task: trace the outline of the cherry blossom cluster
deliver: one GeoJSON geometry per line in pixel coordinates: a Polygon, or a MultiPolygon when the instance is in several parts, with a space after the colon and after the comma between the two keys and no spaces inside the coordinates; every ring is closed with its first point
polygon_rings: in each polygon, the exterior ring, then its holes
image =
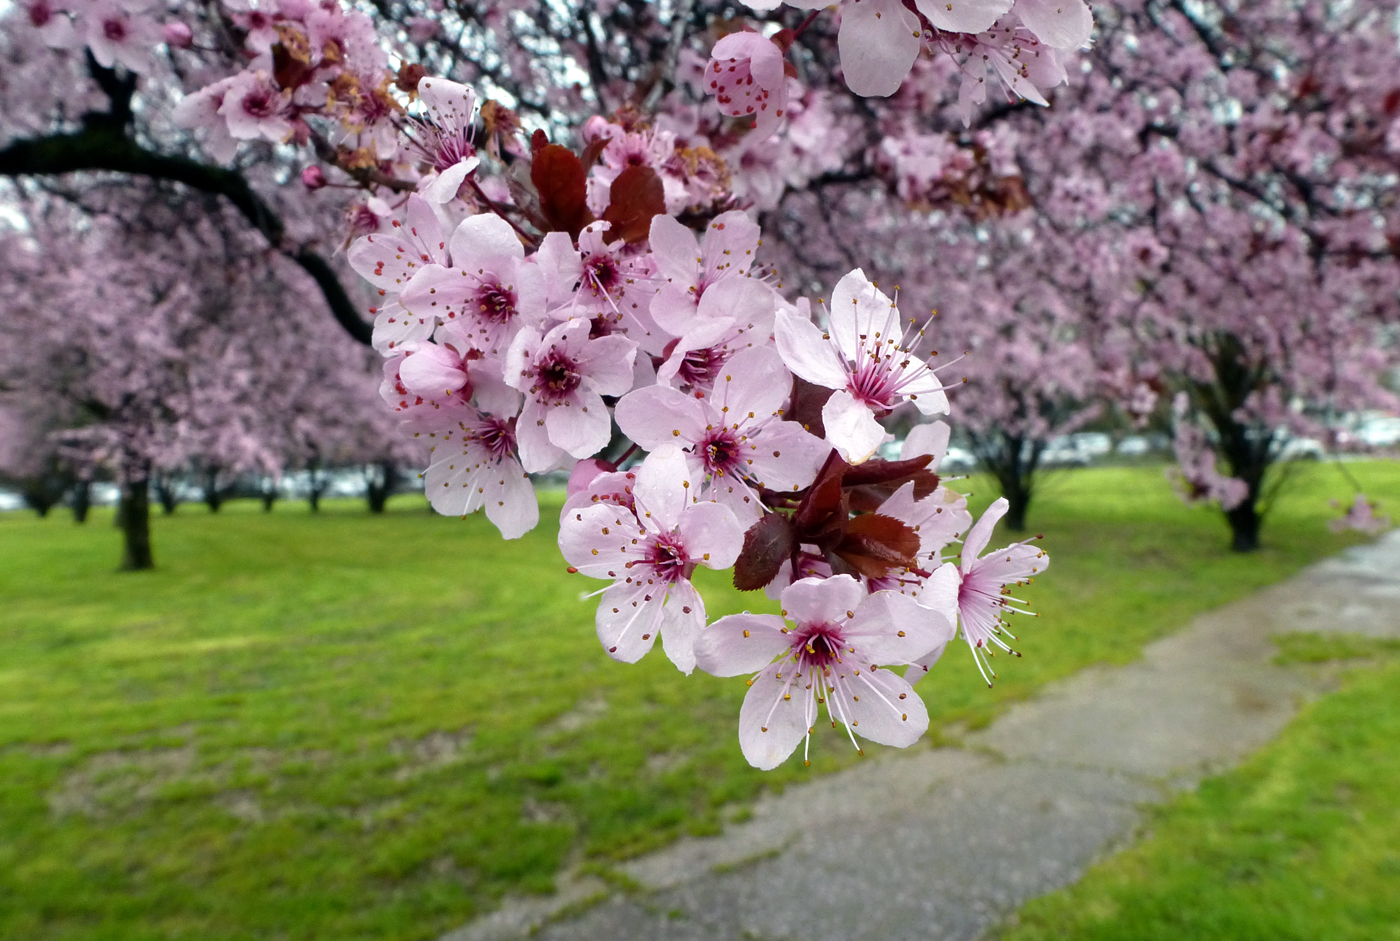
{"type": "Polygon", "coordinates": [[[1226,513],[1241,504],[1248,497],[1248,486],[1244,481],[1221,474],[1217,468],[1217,454],[1208,444],[1206,433],[1191,417],[1187,396],[1185,392],[1177,394],[1173,402],[1174,424],[1173,448],[1178,464],[1167,471],[1168,478],[1182,500],[1190,504],[1216,502],[1226,513]]]}
{"type": "MultiPolygon", "coordinates": [[[[951,58],[960,77],[958,109],[966,125],[977,107],[986,102],[989,81],[998,83],[1011,100],[1026,100],[1045,106],[1045,91],[1068,80],[1064,61],[1089,41],[1094,26],[1090,10],[1082,0],[938,0],[844,0],[838,5],[840,20],[838,38],[841,66],[847,86],[860,96],[888,97],[902,87],[921,51],[951,58]]],[[[796,73],[784,59],[796,33],[785,28],[771,37],[744,31],[729,34],[714,45],[705,74],[704,91],[714,96],[723,115],[753,118],[755,135],[766,139],[776,130],[787,111],[790,76],[796,73]]],[[[784,5],[817,12],[830,5],[820,0],[746,0],[757,11],[770,11],[784,5]]]]}
{"type": "Polygon", "coordinates": [[[242,54],[249,60],[243,70],[207,85],[182,99],[173,114],[178,125],[206,129],[205,147],[220,161],[231,158],[240,139],[304,143],[317,132],[308,118],[321,118],[331,137],[322,144],[334,153],[336,165],[352,170],[373,168],[396,153],[398,134],[393,120],[402,106],[389,92],[388,60],[370,16],[332,3],[316,3],[311,0],[278,0],[256,8],[237,1],[223,4],[225,23],[241,42],[242,54]]]}
{"type": "MultiPolygon", "coordinates": [[[[534,474],[567,473],[569,494],[560,514],[559,547],[572,572],[602,581],[595,626],[605,652],[621,662],[637,662],[658,643],[680,671],[754,675],[740,718],[740,744],[750,763],[767,770],[783,762],[814,729],[819,705],[856,740],[910,746],[927,729],[927,713],[913,688],[960,629],[988,683],[993,653],[1010,651],[1004,616],[1026,609],[1008,592],[1048,566],[1047,554],[1027,543],[982,555],[1007,502],[999,501],[974,527],[963,496],[945,487],[936,473],[950,430],[936,418],[950,408],[942,381],[919,348],[925,335],[859,268],[842,277],[825,305],[785,300],[757,260],[762,233],[745,211],[714,214],[699,236],[674,214],[701,200],[668,140],[651,128],[594,122],[585,129],[583,158],[539,135],[510,147],[529,156],[533,203],[518,216],[490,197],[494,163],[457,164],[449,188],[426,176],[392,223],[353,242],[348,260],[378,292],[373,345],[385,356],[382,397],[431,452],[423,478],[430,503],[444,515],[483,512],[507,539],[522,536],[540,521],[534,474]],[[735,615],[711,622],[691,576],[699,567],[732,571],[737,588],[764,591],[781,603],[783,615],[735,615]],[[897,411],[916,422],[896,461],[878,456],[893,439],[882,422],[897,411]],[[965,533],[960,562],[945,556],[965,533]]],[[[419,87],[433,132],[450,138],[472,122],[475,98],[469,88],[425,77],[419,87]]]]}

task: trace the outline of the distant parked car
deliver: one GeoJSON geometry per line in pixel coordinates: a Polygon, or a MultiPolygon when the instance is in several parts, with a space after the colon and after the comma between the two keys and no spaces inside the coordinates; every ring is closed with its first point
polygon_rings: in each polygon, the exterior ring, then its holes
{"type": "Polygon", "coordinates": [[[1130,457],[1142,456],[1152,451],[1152,444],[1147,437],[1140,435],[1129,435],[1120,440],[1115,451],[1120,455],[1130,457]]]}
{"type": "Polygon", "coordinates": [[[1278,460],[1322,460],[1325,456],[1325,449],[1321,443],[1315,439],[1287,436],[1278,453],[1278,460]]]}
{"type": "Polygon", "coordinates": [[[1365,419],[1360,423],[1354,436],[1362,442],[1372,447],[1390,447],[1400,444],[1400,417],[1380,416],[1365,419]]]}
{"type": "Polygon", "coordinates": [[[1091,460],[1111,453],[1113,449],[1111,437],[1107,434],[1098,432],[1080,432],[1070,436],[1070,440],[1079,451],[1091,460]]]}
{"type": "Polygon", "coordinates": [[[1072,436],[1057,436],[1050,439],[1041,455],[1041,463],[1048,466],[1084,466],[1090,463],[1090,455],[1082,450],[1072,436]]]}
{"type": "Polygon", "coordinates": [[[958,474],[970,472],[977,467],[977,459],[973,453],[963,448],[954,446],[949,447],[938,469],[940,474],[958,474]]]}

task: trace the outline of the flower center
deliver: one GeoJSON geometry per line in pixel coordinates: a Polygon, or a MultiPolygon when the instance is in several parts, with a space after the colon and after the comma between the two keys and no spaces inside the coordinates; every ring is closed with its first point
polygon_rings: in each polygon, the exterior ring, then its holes
{"type": "Polygon", "coordinates": [[[683,382],[692,386],[700,386],[709,387],[713,384],[725,360],[718,348],[712,347],[687,351],[677,371],[677,375],[683,382]]]}
{"type": "Polygon", "coordinates": [[[622,279],[621,274],[614,259],[608,255],[591,255],[584,264],[584,280],[592,289],[595,295],[599,294],[610,295],[613,289],[619,285],[622,279]]]}
{"type": "Polygon", "coordinates": [[[567,398],[580,386],[581,378],[577,364],[562,353],[552,349],[540,362],[536,369],[537,382],[534,390],[541,399],[547,402],[558,402],[567,398]]]}
{"type": "Polygon", "coordinates": [[[508,458],[515,447],[514,419],[489,419],[480,423],[475,430],[475,437],[496,459],[508,458]]]}
{"type": "Polygon", "coordinates": [[[724,429],[710,433],[703,442],[700,453],[708,473],[719,476],[736,472],[740,450],[739,443],[731,430],[724,429]]]}
{"type": "Polygon", "coordinates": [[[840,626],[827,622],[817,624],[802,625],[794,631],[791,643],[791,654],[803,666],[809,668],[824,668],[841,660],[845,647],[843,635],[840,626]]]}
{"type": "Polygon", "coordinates": [[[103,21],[103,32],[106,39],[113,42],[122,42],[127,36],[127,26],[124,20],[120,19],[109,19],[103,21]]]}
{"type": "Polygon", "coordinates": [[[272,116],[276,110],[273,95],[265,89],[260,89],[251,92],[245,96],[242,102],[243,109],[249,116],[261,119],[265,119],[272,116]]]}
{"type": "Polygon", "coordinates": [[[481,317],[492,323],[506,324],[516,316],[516,298],[513,292],[497,283],[484,284],[476,297],[481,317]]]}
{"type": "Polygon", "coordinates": [[[46,25],[51,21],[53,14],[51,8],[45,0],[41,0],[33,4],[28,8],[28,15],[32,25],[36,28],[40,28],[46,25]]]}
{"type": "Polygon", "coordinates": [[[673,535],[663,534],[654,538],[649,547],[647,560],[658,578],[668,583],[673,583],[688,577],[689,559],[684,547],[678,543],[673,535]]]}

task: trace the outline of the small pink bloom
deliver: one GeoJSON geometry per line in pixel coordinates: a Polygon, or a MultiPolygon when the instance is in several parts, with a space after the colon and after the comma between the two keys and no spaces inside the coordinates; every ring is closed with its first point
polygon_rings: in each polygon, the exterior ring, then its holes
{"type": "Polygon", "coordinates": [[[703,632],[695,647],[697,666],[716,676],[731,676],[754,673],[740,713],[739,730],[741,750],[752,766],[768,771],[782,763],[804,738],[808,743],[822,702],[831,720],[845,725],[854,745],[857,736],[895,747],[911,746],[928,728],[928,714],[922,701],[905,680],[888,667],[907,664],[946,643],[954,628],[944,620],[926,617],[913,600],[893,592],[868,593],[854,577],[841,575],[826,579],[803,578],[782,591],[783,616],[744,613],[721,618],[703,632]]]}
{"type": "Polygon", "coordinates": [[[442,78],[426,77],[419,82],[418,93],[427,111],[427,119],[414,119],[406,132],[412,140],[411,150],[428,163],[431,168],[420,187],[425,198],[435,203],[443,203],[455,198],[466,177],[480,164],[472,139],[476,108],[476,96],[471,88],[442,78]]]}
{"type": "Polygon", "coordinates": [[[658,215],[653,219],[649,239],[651,253],[663,283],[652,305],[652,314],[662,326],[679,336],[682,329],[673,328],[675,323],[685,323],[690,319],[707,289],[729,278],[748,278],[761,235],[758,225],[740,210],[718,215],[707,228],[701,243],[692,231],[670,216],[658,215]]]}
{"type": "Polygon", "coordinates": [[[246,71],[233,76],[226,87],[219,113],[227,122],[229,132],[234,138],[243,140],[263,137],[275,143],[284,142],[292,134],[291,112],[289,95],[278,87],[270,75],[263,71],[252,72],[246,71]]]}
{"type": "Polygon", "coordinates": [[[526,262],[522,245],[508,222],[493,214],[471,216],[460,223],[450,238],[451,268],[438,263],[417,273],[400,297],[401,306],[418,317],[463,323],[466,341],[487,354],[501,355],[524,325],[539,325],[545,316],[545,285],[539,266],[526,262]]]}
{"type": "Polygon", "coordinates": [[[610,656],[623,662],[633,663],[649,652],[659,633],[666,655],[687,675],[696,667],[694,644],[707,619],[702,598],[689,581],[696,566],[724,569],[734,564],[742,545],[743,533],[730,511],[716,504],[691,502],[686,459],[676,447],[668,446],[649,455],[636,473],[633,509],[605,501],[563,513],[558,543],[564,556],[582,575],[614,581],[603,593],[596,618],[599,639],[610,656]]]}
{"type": "Polygon", "coordinates": [[[701,399],[664,386],[651,386],[629,393],[616,406],[616,420],[621,431],[647,451],[674,443],[686,452],[693,498],[713,500],[729,507],[746,530],[764,513],[756,488],[791,493],[811,484],[831,448],[794,422],[781,420],[781,411],[787,400],[792,379],[772,348],[755,348],[738,353],[725,365],[711,393],[701,399]]]}
{"type": "Polygon", "coordinates": [[[948,403],[941,384],[931,368],[906,347],[898,307],[866,278],[859,268],[842,278],[833,293],[826,334],[801,315],[780,310],[775,331],[777,347],[789,369],[809,382],[836,390],[822,410],[827,439],[850,463],[857,464],[871,458],[886,436],[876,418],[908,400],[924,415],[948,412],[948,403]]]}
{"type": "Polygon", "coordinates": [[[537,327],[522,328],[506,355],[506,382],[526,395],[518,432],[524,466],[531,472],[541,472],[556,466],[564,453],[580,459],[590,457],[609,443],[612,421],[602,395],[623,395],[632,385],[636,344],[621,336],[590,337],[590,321],[573,319],[541,335],[537,327]]]}
{"type": "MultiPolygon", "coordinates": [[[[404,221],[393,220],[387,231],[374,231],[356,240],[348,250],[347,259],[354,270],[376,288],[383,302],[371,310],[376,316],[373,340],[375,348],[386,353],[409,343],[427,340],[432,334],[438,320],[430,309],[418,315],[409,312],[400,302],[401,297],[415,277],[430,268],[440,268],[448,259],[447,244],[441,224],[427,201],[416,194],[409,197],[404,221]]],[[[383,218],[366,205],[373,224],[378,227],[383,218]]]]}
{"type": "Polygon", "coordinates": [[[301,174],[301,179],[304,186],[309,190],[314,191],[325,187],[328,183],[324,173],[320,167],[315,165],[304,168],[301,174]]]}
{"type": "MultiPolygon", "coordinates": [[[[965,538],[960,565],[954,570],[947,564],[933,574],[939,577],[946,569],[948,582],[933,586],[936,591],[946,591],[956,584],[956,605],[963,636],[971,648],[980,672],[989,685],[996,674],[988,661],[994,645],[1017,656],[1002,637],[1016,639],[1007,629],[1002,617],[1006,613],[1034,614],[1030,611],[1012,607],[1008,602],[1023,604],[1027,603],[1009,595],[1008,586],[1025,584],[1032,577],[1045,571],[1049,564],[1048,554],[1029,543],[1018,543],[979,557],[989,540],[996,522],[1004,516],[1010,506],[1006,498],[1000,498],[987,509],[965,538]]],[[[917,669],[926,672],[939,652],[918,661],[917,669]]],[[[911,671],[911,679],[916,681],[922,674],[911,671]]]]}
{"type": "Polygon", "coordinates": [[[140,3],[121,3],[114,0],[98,0],[80,10],[78,15],[79,31],[96,61],[103,67],[110,68],[119,64],[138,74],[148,72],[153,65],[151,49],[159,40],[159,31],[154,21],[140,11],[140,3]]]}
{"type": "Polygon", "coordinates": [[[714,46],[705,72],[704,91],[715,96],[721,113],[733,117],[754,117],[754,136],[765,141],[778,128],[787,108],[787,80],[783,51],[770,40],[755,32],[739,31],[721,38],[714,46]]]}
{"type": "Polygon", "coordinates": [[[174,21],[164,25],[162,32],[163,41],[171,48],[187,49],[193,45],[193,33],[188,24],[180,21],[174,21]]]}

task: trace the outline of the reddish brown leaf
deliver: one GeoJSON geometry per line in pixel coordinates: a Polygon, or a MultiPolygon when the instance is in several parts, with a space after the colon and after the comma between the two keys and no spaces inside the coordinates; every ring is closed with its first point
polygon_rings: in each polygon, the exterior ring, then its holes
{"type": "Polygon", "coordinates": [[[280,87],[286,89],[297,89],[307,82],[312,71],[309,59],[304,49],[289,47],[286,43],[280,42],[272,46],[273,79],[280,87]]]}
{"type": "Polygon", "coordinates": [[[764,516],[746,532],[743,547],[734,567],[733,583],[737,589],[747,591],[761,589],[776,577],[783,561],[791,557],[796,548],[796,537],[790,521],[782,514],[771,513],[764,516]]]}
{"type": "Polygon", "coordinates": [[[859,486],[864,484],[883,483],[910,476],[915,472],[926,467],[932,459],[932,455],[923,455],[912,459],[897,461],[888,461],[880,459],[872,459],[853,467],[844,474],[844,482],[849,486],[859,486]]]}
{"type": "Polygon", "coordinates": [[[851,467],[833,450],[794,515],[793,524],[802,542],[821,543],[818,537],[836,532],[843,532],[848,511],[843,497],[842,477],[851,467]]]}
{"type": "Polygon", "coordinates": [[[646,166],[634,166],[623,170],[611,184],[609,205],[601,218],[612,224],[607,237],[610,242],[620,239],[630,244],[647,239],[653,217],[666,212],[664,186],[654,170],[646,166]]]}
{"type": "Polygon", "coordinates": [[[882,577],[891,571],[913,567],[920,543],[917,534],[906,524],[894,518],[872,513],[854,517],[847,525],[846,535],[832,552],[861,574],[870,578],[882,577]]]}
{"type": "Polygon", "coordinates": [[[594,218],[586,203],[586,171],[578,156],[563,146],[550,143],[539,148],[535,153],[531,168],[531,179],[539,195],[541,213],[550,230],[567,232],[576,240],[580,232],[594,218]]]}
{"type": "Polygon", "coordinates": [[[591,169],[610,141],[610,138],[603,137],[599,137],[587,145],[582,152],[581,162],[586,170],[591,169]]]}
{"type": "Polygon", "coordinates": [[[835,390],[818,386],[794,375],[790,408],[784,417],[800,424],[812,434],[820,438],[825,437],[822,409],[835,390]]]}
{"type": "Polygon", "coordinates": [[[532,156],[536,155],[542,150],[550,144],[548,136],[543,130],[537,129],[532,134],[530,139],[531,151],[532,156]]]}

